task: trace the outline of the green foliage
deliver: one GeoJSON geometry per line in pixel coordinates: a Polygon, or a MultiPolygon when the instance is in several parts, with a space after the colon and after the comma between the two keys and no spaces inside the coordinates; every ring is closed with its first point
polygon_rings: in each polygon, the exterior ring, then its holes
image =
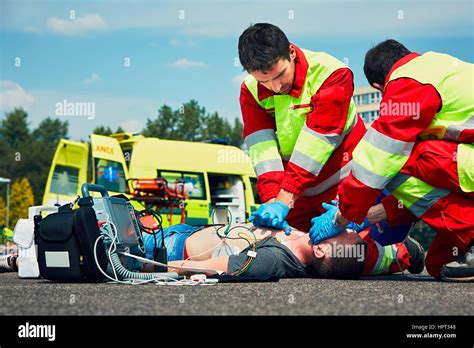
{"type": "Polygon", "coordinates": [[[142,133],[145,137],[156,137],[171,140],[196,141],[209,141],[215,139],[227,138],[232,146],[241,146],[243,141],[242,136],[243,126],[239,119],[235,119],[233,126],[216,112],[211,114],[207,113],[205,108],[200,106],[197,101],[193,100],[185,103],[175,110],[164,104],[158,111],[158,116],[154,119],[147,119],[146,126],[142,133]]]}
{"type": "Polygon", "coordinates": [[[112,134],[119,133],[124,133],[124,129],[119,126],[115,132],[112,131],[110,127],[101,126],[97,126],[92,132],[94,134],[100,135],[109,136],[112,134]]]}
{"type": "Polygon", "coordinates": [[[15,180],[12,185],[10,195],[10,203],[9,226],[15,226],[18,219],[23,218],[28,218],[28,208],[34,205],[34,196],[29,182],[27,178],[23,178],[20,180],[15,180]]]}
{"type": "MultiPolygon", "coordinates": [[[[16,223],[18,219],[23,218],[28,218],[28,208],[34,205],[34,196],[29,182],[27,178],[23,178],[20,180],[17,179],[12,182],[9,198],[10,203],[9,212],[9,225],[12,229],[16,223]]],[[[2,196],[0,196],[0,228],[3,228],[6,224],[6,205],[4,200],[2,196]]]]}
{"type": "Polygon", "coordinates": [[[433,229],[421,221],[418,221],[415,226],[413,230],[410,233],[411,236],[418,241],[419,241],[425,250],[429,250],[428,249],[436,233],[433,229]]]}
{"type": "MultiPolygon", "coordinates": [[[[7,113],[0,121],[0,177],[10,178],[12,182],[27,178],[29,188],[31,184],[32,196],[36,198],[32,204],[37,205],[41,203],[52,159],[58,143],[63,138],[68,139],[69,122],[47,117],[40,122],[37,128],[31,129],[28,120],[28,114],[21,108],[16,108],[12,111],[7,113]]],[[[142,134],[151,137],[158,137],[163,139],[193,141],[208,141],[219,138],[227,138],[232,146],[242,146],[242,132],[243,126],[239,119],[235,119],[233,126],[216,112],[210,114],[195,100],[191,100],[175,110],[165,104],[159,109],[157,117],[153,120],[148,119],[142,134]]],[[[115,132],[108,126],[97,126],[92,133],[103,135],[109,135],[113,133],[121,133],[125,131],[119,126],[115,132]]],[[[3,183],[0,187],[0,197],[5,195],[5,186],[3,183]]],[[[13,226],[14,221],[10,221],[10,226],[13,226]]],[[[10,201],[14,206],[17,202],[10,201]]]]}
{"type": "MultiPolygon", "coordinates": [[[[68,138],[68,122],[48,117],[41,121],[37,128],[32,131],[29,130],[28,115],[22,108],[15,108],[12,112],[6,113],[4,118],[0,121],[0,158],[2,158],[2,164],[0,167],[0,177],[6,177],[14,181],[27,177],[35,198],[34,204],[40,204],[42,199],[44,188],[51,163],[58,141],[62,138],[68,138]]],[[[1,192],[4,192],[4,184],[0,188],[1,192]]],[[[12,226],[11,220],[9,225],[12,226]]]]}
{"type": "Polygon", "coordinates": [[[53,119],[48,117],[39,123],[39,127],[32,132],[32,138],[40,142],[48,144],[57,144],[61,138],[68,138],[68,121],[63,122],[58,119],[53,119]]]}
{"type": "Polygon", "coordinates": [[[11,147],[17,147],[30,140],[30,136],[29,125],[27,121],[27,113],[21,108],[15,108],[13,112],[7,113],[5,119],[2,120],[0,124],[0,139],[4,142],[11,147]]]}

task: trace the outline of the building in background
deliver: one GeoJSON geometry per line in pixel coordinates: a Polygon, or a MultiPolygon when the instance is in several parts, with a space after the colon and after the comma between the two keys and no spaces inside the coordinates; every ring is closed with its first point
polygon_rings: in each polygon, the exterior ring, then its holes
{"type": "Polygon", "coordinates": [[[370,86],[365,86],[363,87],[356,87],[354,90],[354,94],[353,98],[356,105],[357,113],[361,116],[363,120],[366,125],[371,125],[373,121],[379,117],[379,109],[380,103],[382,96],[381,92],[377,90],[370,86]]]}

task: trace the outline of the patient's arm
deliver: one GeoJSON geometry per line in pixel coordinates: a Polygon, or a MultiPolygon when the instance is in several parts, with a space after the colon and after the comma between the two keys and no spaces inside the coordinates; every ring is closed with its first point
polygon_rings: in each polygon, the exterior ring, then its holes
{"type": "MultiPolygon", "coordinates": [[[[169,261],[168,264],[170,266],[193,267],[197,267],[202,268],[219,270],[225,272],[227,272],[229,256],[223,256],[221,257],[198,261],[190,260],[185,260],[169,261]]],[[[171,267],[167,269],[170,272],[175,272],[181,275],[189,275],[191,274],[202,273],[210,275],[212,274],[210,272],[196,271],[189,271],[185,270],[177,269],[171,267]]]]}

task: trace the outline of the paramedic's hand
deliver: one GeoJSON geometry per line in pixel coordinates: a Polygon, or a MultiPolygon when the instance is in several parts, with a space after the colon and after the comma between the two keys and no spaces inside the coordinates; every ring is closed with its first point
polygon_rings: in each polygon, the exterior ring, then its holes
{"type": "Polygon", "coordinates": [[[249,222],[253,222],[254,226],[259,227],[271,227],[279,229],[284,229],[287,236],[291,233],[291,228],[287,222],[286,218],[289,212],[289,207],[283,203],[278,201],[274,201],[276,202],[261,205],[258,210],[253,213],[252,214],[249,219],[249,222]]]}
{"type": "Polygon", "coordinates": [[[347,226],[347,228],[354,230],[356,232],[360,232],[364,230],[370,226],[371,225],[369,222],[368,218],[365,218],[363,222],[360,224],[358,224],[354,222],[350,222],[347,226]]]}
{"type": "Polygon", "coordinates": [[[333,200],[334,205],[325,203],[322,204],[322,206],[326,211],[325,213],[311,220],[312,226],[309,232],[309,236],[311,240],[312,244],[316,245],[323,240],[334,237],[346,229],[343,227],[336,227],[334,220],[335,220],[335,216],[338,211],[338,207],[333,200]]]}

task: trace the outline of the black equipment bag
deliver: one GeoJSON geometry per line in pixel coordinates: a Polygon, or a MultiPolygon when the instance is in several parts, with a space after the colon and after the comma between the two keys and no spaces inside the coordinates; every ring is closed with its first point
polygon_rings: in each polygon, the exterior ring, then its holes
{"type": "MultiPolygon", "coordinates": [[[[41,277],[50,280],[72,282],[92,282],[104,280],[104,276],[97,266],[94,256],[94,244],[100,235],[97,218],[94,209],[90,206],[82,206],[78,209],[72,211],[70,203],[59,208],[58,212],[47,215],[44,219],[39,219],[37,231],[38,251],[38,260],[41,277]]],[[[108,262],[104,245],[101,238],[97,243],[97,258],[101,269],[105,272],[108,262]]]]}

